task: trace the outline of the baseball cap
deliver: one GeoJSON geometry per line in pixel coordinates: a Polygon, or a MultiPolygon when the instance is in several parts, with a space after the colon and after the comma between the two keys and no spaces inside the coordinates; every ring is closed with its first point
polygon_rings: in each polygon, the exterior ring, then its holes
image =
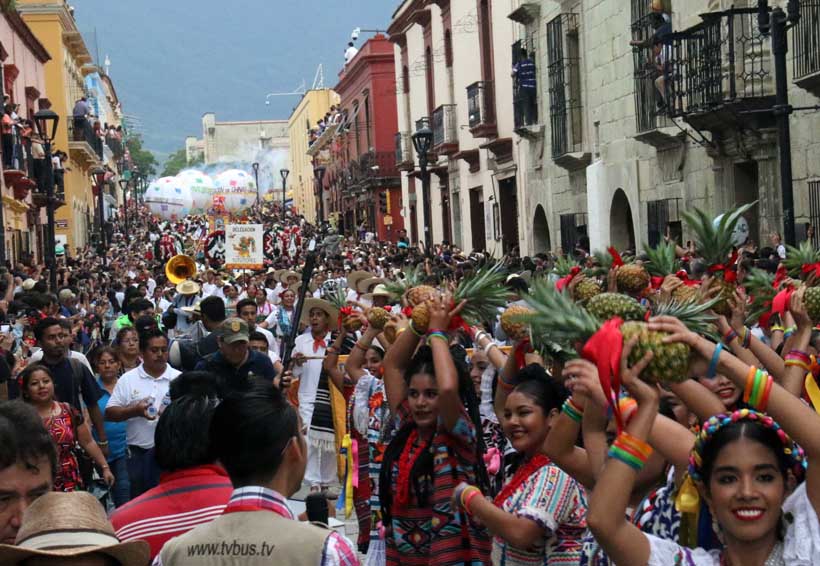
{"type": "Polygon", "coordinates": [[[224,343],[231,344],[240,341],[249,341],[249,329],[247,324],[244,320],[234,317],[225,320],[220,327],[219,335],[224,343]]]}

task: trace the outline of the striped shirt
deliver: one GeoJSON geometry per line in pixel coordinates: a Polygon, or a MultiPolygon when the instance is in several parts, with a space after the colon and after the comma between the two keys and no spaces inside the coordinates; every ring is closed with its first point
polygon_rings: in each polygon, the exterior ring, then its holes
{"type": "Polygon", "coordinates": [[[160,477],[160,484],[115,511],[111,519],[118,538],[122,541],[135,540],[145,540],[150,544],[152,558],[158,554],[165,542],[221,515],[234,489],[224,469],[215,465],[205,465],[165,474],[160,477]]]}

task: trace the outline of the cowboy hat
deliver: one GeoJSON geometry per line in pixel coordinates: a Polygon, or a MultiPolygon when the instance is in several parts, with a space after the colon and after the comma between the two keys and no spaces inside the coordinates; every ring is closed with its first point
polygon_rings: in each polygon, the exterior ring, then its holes
{"type": "Polygon", "coordinates": [[[294,277],[299,278],[302,276],[296,272],[291,270],[285,269],[280,272],[278,277],[278,281],[284,285],[287,284],[287,279],[290,277],[294,277]]]}
{"type": "Polygon", "coordinates": [[[357,292],[361,294],[368,293],[370,289],[380,284],[384,283],[384,279],[376,277],[372,277],[365,279],[358,282],[355,288],[357,292]]]}
{"type": "Polygon", "coordinates": [[[142,566],[148,563],[150,558],[150,548],[147,542],[141,541],[120,542],[101,505],[94,496],[86,492],[49,492],[36,499],[24,513],[23,520],[14,545],[0,545],[0,563],[7,565],[19,564],[33,557],[52,558],[77,558],[97,553],[109,556],[124,566],[142,566]]]}
{"type": "Polygon", "coordinates": [[[358,282],[368,279],[373,278],[373,274],[366,271],[358,270],[350,273],[347,277],[347,282],[348,288],[358,291],[358,282]]]}
{"type": "Polygon", "coordinates": [[[192,280],[186,280],[179,283],[176,287],[177,292],[183,295],[194,295],[199,293],[200,289],[200,285],[192,280]]]}
{"type": "Polygon", "coordinates": [[[389,298],[393,296],[392,294],[382,282],[376,286],[372,292],[362,295],[362,299],[373,302],[372,301],[374,297],[383,296],[389,298]]]}
{"type": "Polygon", "coordinates": [[[201,315],[201,311],[200,304],[198,303],[192,306],[188,306],[180,307],[180,310],[192,314],[201,315]]]}
{"type": "Polygon", "coordinates": [[[310,311],[316,308],[323,310],[328,316],[331,327],[335,325],[339,315],[339,310],[334,305],[327,301],[311,297],[305,299],[301,316],[300,323],[307,323],[310,311]]]}

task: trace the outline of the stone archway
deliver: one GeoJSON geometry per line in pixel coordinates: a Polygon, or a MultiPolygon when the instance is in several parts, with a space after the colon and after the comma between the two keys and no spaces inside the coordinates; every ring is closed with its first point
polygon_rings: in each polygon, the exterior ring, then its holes
{"type": "Polygon", "coordinates": [[[539,204],[536,208],[533,218],[532,230],[533,232],[533,254],[544,252],[549,252],[551,249],[551,241],[549,227],[546,214],[544,208],[539,204]]]}
{"type": "Polygon", "coordinates": [[[630,250],[635,251],[635,237],[633,223],[632,213],[628,198],[625,192],[620,188],[615,191],[610,209],[610,240],[609,245],[615,246],[619,251],[630,250]]]}

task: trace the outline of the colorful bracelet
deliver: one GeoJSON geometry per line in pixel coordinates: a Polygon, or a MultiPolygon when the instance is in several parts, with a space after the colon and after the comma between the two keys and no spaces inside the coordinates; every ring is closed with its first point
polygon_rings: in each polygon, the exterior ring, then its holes
{"type": "Polygon", "coordinates": [[[793,359],[801,361],[808,365],[811,361],[811,357],[805,352],[798,350],[791,350],[785,357],[786,361],[787,360],[793,359]]]}
{"type": "Polygon", "coordinates": [[[621,444],[638,452],[642,456],[648,459],[653,452],[652,447],[647,443],[631,435],[627,432],[623,431],[616,440],[621,444]]]}
{"type": "Polygon", "coordinates": [[[637,473],[642,469],[652,452],[652,448],[644,442],[622,431],[613,443],[609,450],[609,457],[618,460],[634,469],[637,473]]]}
{"type": "Polygon", "coordinates": [[[718,342],[709,365],[706,376],[709,379],[714,379],[716,373],[719,360],[721,352],[723,349],[723,342],[718,342]]]}
{"type": "Polygon", "coordinates": [[[790,326],[792,327],[785,328],[784,331],[784,337],[787,338],[794,334],[796,332],[797,328],[796,326],[790,326]]]}
{"type": "Polygon", "coordinates": [[[726,333],[723,338],[723,342],[727,345],[731,345],[732,341],[738,338],[739,336],[737,332],[733,329],[731,329],[726,333]]]}
{"type": "Polygon", "coordinates": [[[750,366],[749,370],[747,374],[746,383],[744,390],[743,398],[743,402],[748,404],[749,400],[749,396],[751,392],[754,380],[756,375],[757,369],[755,366],[750,366]]]}
{"type": "Polygon", "coordinates": [[[749,347],[752,334],[750,329],[744,325],[743,329],[742,346],[744,349],[748,349],[749,347]]]}
{"type": "Polygon", "coordinates": [[[784,332],[784,327],[780,325],[772,325],[770,328],[771,332],[773,333],[777,331],[782,332],[784,332]]]}
{"type": "Polygon", "coordinates": [[[481,491],[475,487],[465,489],[462,493],[461,500],[461,505],[468,515],[472,515],[470,508],[470,504],[473,498],[477,497],[481,495],[481,491]]]}
{"type": "Polygon", "coordinates": [[[774,379],[770,376],[768,376],[768,379],[762,394],[761,395],[759,400],[755,406],[758,411],[764,413],[767,408],[770,394],[773,387],[774,379]]]}
{"type": "Polygon", "coordinates": [[[811,371],[810,366],[804,362],[800,360],[794,359],[786,359],[785,363],[785,367],[792,367],[796,366],[802,369],[807,372],[811,371]]]}
{"type": "Polygon", "coordinates": [[[750,407],[758,407],[762,400],[765,391],[767,387],[767,381],[773,379],[767,373],[762,370],[756,368],[754,373],[752,376],[751,370],[747,381],[743,399],[750,407]]]}
{"type": "Polygon", "coordinates": [[[431,331],[433,332],[428,332],[427,337],[427,344],[430,345],[433,339],[438,339],[442,340],[446,343],[449,343],[449,336],[442,331],[431,331]]]}
{"type": "Polygon", "coordinates": [[[424,338],[424,334],[420,332],[416,329],[414,324],[412,320],[411,319],[408,326],[413,334],[420,338],[424,338]]]}
{"type": "Polygon", "coordinates": [[[581,423],[583,415],[583,409],[579,408],[569,397],[564,403],[561,411],[577,423],[581,423]]]}

